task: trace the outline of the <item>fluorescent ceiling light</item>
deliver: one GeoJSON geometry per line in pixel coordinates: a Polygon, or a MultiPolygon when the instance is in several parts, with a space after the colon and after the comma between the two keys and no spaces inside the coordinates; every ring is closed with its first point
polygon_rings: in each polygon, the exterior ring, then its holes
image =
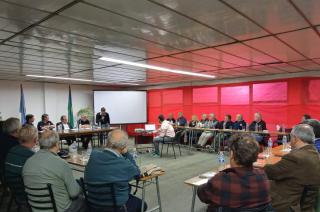
{"type": "Polygon", "coordinates": [[[116,59],[112,58],[105,57],[101,57],[98,59],[110,62],[118,63],[123,64],[139,67],[151,69],[161,71],[174,73],[188,75],[200,77],[213,78],[216,76],[204,74],[193,72],[178,70],[172,69],[156,66],[140,63],[127,61],[123,60],[116,59]]]}
{"type": "Polygon", "coordinates": [[[136,83],[119,82],[115,82],[109,81],[111,82],[103,81],[98,81],[86,79],[75,78],[59,77],[50,76],[36,75],[25,75],[28,77],[40,78],[51,79],[65,80],[72,81],[76,81],[91,82],[100,83],[109,84],[113,84],[130,85],[140,85],[136,83]]]}

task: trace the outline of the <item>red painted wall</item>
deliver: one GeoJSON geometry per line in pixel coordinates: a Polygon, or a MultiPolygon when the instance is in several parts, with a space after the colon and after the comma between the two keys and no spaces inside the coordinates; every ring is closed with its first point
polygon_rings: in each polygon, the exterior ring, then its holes
{"type": "Polygon", "coordinates": [[[254,112],[261,112],[269,130],[275,130],[275,124],[284,124],[287,129],[300,121],[302,115],[308,112],[312,117],[320,119],[320,78],[293,78],[278,80],[253,82],[195,87],[182,87],[170,89],[157,89],[148,91],[148,123],[156,123],[158,114],[163,114],[166,116],[171,112],[176,116],[179,111],[183,111],[188,121],[194,113],[200,118],[201,114],[206,113],[215,113],[219,120],[223,119],[225,114],[231,114],[233,119],[237,113],[243,114],[244,118],[247,122],[252,122],[254,112]]]}

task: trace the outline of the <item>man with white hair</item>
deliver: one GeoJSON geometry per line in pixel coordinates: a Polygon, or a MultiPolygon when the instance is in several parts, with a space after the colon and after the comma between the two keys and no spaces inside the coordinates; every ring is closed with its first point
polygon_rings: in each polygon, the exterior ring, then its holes
{"type": "Polygon", "coordinates": [[[59,212],[68,212],[85,211],[85,207],[83,199],[79,197],[80,191],[80,187],[75,180],[71,169],[66,161],[60,158],[57,154],[59,150],[59,135],[54,131],[44,131],[39,139],[40,149],[39,151],[27,160],[23,168],[23,176],[24,184],[29,187],[34,188],[43,188],[49,183],[51,183],[56,205],[59,212]]]}
{"type": "Polygon", "coordinates": [[[26,125],[20,129],[19,134],[19,139],[20,145],[17,145],[12,148],[11,149],[7,155],[5,163],[5,171],[6,177],[19,176],[21,176],[22,172],[22,169],[27,159],[31,157],[34,153],[33,148],[36,144],[38,139],[38,132],[36,128],[34,126],[30,125],[26,125]]]}
{"type": "MultiPolygon", "coordinates": [[[[128,138],[127,134],[123,131],[119,130],[114,130],[109,133],[107,140],[106,148],[102,151],[94,150],[91,155],[85,170],[84,178],[85,182],[92,183],[114,183],[115,187],[115,195],[118,208],[120,210],[126,207],[128,212],[134,212],[141,211],[142,200],[130,194],[130,189],[129,182],[134,179],[138,179],[140,175],[140,171],[134,160],[132,156],[128,151],[128,138]]],[[[102,208],[106,210],[112,208],[112,202],[108,203],[104,202],[102,203],[108,206],[102,208]]],[[[145,211],[147,209],[146,204],[144,204],[145,211]]]]}
{"type": "Polygon", "coordinates": [[[4,122],[3,127],[3,133],[0,137],[0,173],[2,173],[4,169],[4,163],[7,155],[11,148],[17,145],[19,145],[18,136],[19,131],[21,127],[21,124],[19,119],[15,118],[9,118],[4,122]]]}
{"type": "Polygon", "coordinates": [[[320,181],[320,159],[319,154],[314,146],[315,136],[312,127],[306,124],[301,124],[294,127],[291,132],[290,137],[291,138],[290,142],[292,149],[290,153],[282,157],[282,159],[277,163],[273,165],[266,165],[264,169],[271,183],[271,191],[272,205],[276,211],[314,211],[313,208],[314,202],[319,189],[320,181]]]}

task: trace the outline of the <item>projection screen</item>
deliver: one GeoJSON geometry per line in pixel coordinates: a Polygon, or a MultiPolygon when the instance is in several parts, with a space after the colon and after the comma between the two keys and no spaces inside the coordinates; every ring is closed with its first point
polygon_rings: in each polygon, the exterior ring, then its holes
{"type": "Polygon", "coordinates": [[[110,120],[111,124],[118,124],[141,123],[147,123],[147,102],[146,91],[94,91],[94,110],[95,114],[100,112],[101,107],[105,107],[110,116],[110,120]]]}

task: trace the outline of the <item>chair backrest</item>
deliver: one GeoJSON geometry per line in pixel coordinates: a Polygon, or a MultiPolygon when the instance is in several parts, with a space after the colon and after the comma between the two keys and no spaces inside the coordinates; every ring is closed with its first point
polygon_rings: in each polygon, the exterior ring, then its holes
{"type": "Polygon", "coordinates": [[[115,194],[115,185],[112,183],[103,183],[99,182],[95,183],[91,183],[85,182],[83,178],[80,178],[80,183],[86,200],[87,206],[88,206],[90,211],[116,211],[114,212],[126,211],[125,207],[119,206],[118,207],[117,202],[115,194]]]}
{"type": "Polygon", "coordinates": [[[184,131],[180,130],[175,133],[174,142],[180,143],[179,142],[181,138],[182,134],[182,132],[184,131]]]}
{"type": "Polygon", "coordinates": [[[21,174],[19,174],[10,170],[11,169],[6,169],[5,172],[4,180],[6,185],[10,190],[10,191],[14,198],[17,204],[27,204],[27,202],[24,184],[23,181],[21,174]]]}
{"type": "Polygon", "coordinates": [[[25,191],[27,195],[27,199],[29,204],[32,210],[33,209],[43,211],[52,211],[57,212],[57,209],[53,193],[51,184],[48,184],[44,187],[40,188],[38,187],[34,188],[27,186],[25,186],[25,191]]]}

